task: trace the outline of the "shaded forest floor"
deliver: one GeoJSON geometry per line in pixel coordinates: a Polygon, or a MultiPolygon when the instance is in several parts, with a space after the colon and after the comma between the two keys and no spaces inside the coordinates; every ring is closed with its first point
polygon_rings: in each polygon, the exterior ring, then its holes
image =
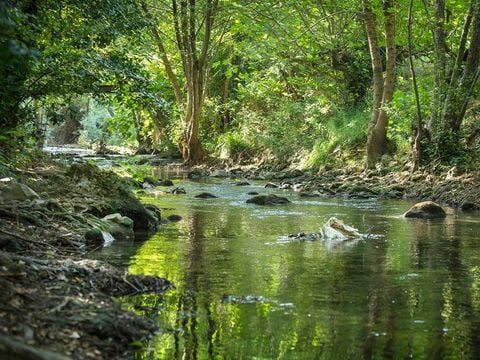
{"type": "Polygon", "coordinates": [[[172,286],[167,280],[148,276],[130,275],[123,271],[97,261],[85,259],[85,255],[99,246],[103,246],[102,239],[95,236],[105,224],[100,218],[106,214],[116,212],[129,213],[141,227],[152,230],[158,223],[128,191],[129,184],[112,173],[100,171],[92,165],[76,165],[68,167],[50,163],[38,163],[24,169],[18,169],[12,178],[3,178],[0,187],[0,291],[0,354],[2,359],[60,359],[64,358],[87,359],[110,359],[119,357],[138,341],[152,335],[157,329],[153,321],[123,310],[115,297],[150,292],[162,292],[172,286]],[[29,185],[20,188],[18,184],[29,185]]]}

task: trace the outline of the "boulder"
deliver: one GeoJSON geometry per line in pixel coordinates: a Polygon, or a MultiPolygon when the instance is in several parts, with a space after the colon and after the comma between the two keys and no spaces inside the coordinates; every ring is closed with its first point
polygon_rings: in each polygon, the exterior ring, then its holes
{"type": "Polygon", "coordinates": [[[460,209],[463,211],[474,211],[479,209],[475,203],[466,201],[467,202],[463,202],[460,206],[460,209]]]}
{"type": "Polygon", "coordinates": [[[198,169],[195,169],[191,171],[187,174],[187,177],[190,179],[198,179],[206,176],[208,175],[204,172],[198,169]]]}
{"type": "Polygon", "coordinates": [[[218,197],[210,193],[206,192],[201,192],[203,193],[198,194],[193,197],[197,198],[202,199],[217,198],[218,197]]]}
{"type": "Polygon", "coordinates": [[[320,194],[317,192],[300,192],[299,195],[301,197],[309,198],[320,197],[320,194]]]}
{"type": "Polygon", "coordinates": [[[174,186],[174,184],[171,180],[167,179],[168,180],[163,180],[158,183],[159,186],[174,186]]]}
{"type": "Polygon", "coordinates": [[[280,188],[286,190],[291,189],[293,188],[293,184],[289,182],[283,182],[280,184],[280,188]]]}
{"type": "Polygon", "coordinates": [[[146,181],[142,183],[142,188],[145,189],[151,189],[155,187],[155,185],[149,182],[146,181]]]}
{"type": "Polygon", "coordinates": [[[136,199],[127,198],[125,199],[112,199],[107,205],[100,206],[95,209],[90,209],[89,212],[96,216],[101,217],[114,213],[119,213],[133,220],[133,227],[134,231],[151,231],[156,230],[160,222],[159,216],[153,211],[144,206],[136,199]]]}
{"type": "Polygon", "coordinates": [[[271,195],[258,195],[251,198],[246,201],[248,203],[252,203],[258,205],[269,205],[286,204],[291,202],[286,198],[277,196],[273,194],[269,194],[271,195]]]}
{"type": "Polygon", "coordinates": [[[168,220],[171,222],[177,222],[183,219],[182,218],[180,215],[178,215],[172,214],[167,217],[167,221],[168,220]]]}
{"type": "Polygon", "coordinates": [[[309,233],[301,232],[299,233],[293,234],[289,234],[287,237],[288,240],[309,241],[314,241],[318,239],[319,239],[319,234],[313,233],[309,233]]]}
{"type": "Polygon", "coordinates": [[[177,222],[183,219],[182,218],[180,215],[178,215],[173,214],[163,219],[161,223],[163,224],[167,224],[173,222],[177,222]]]}
{"type": "Polygon", "coordinates": [[[332,216],[323,226],[320,230],[320,237],[324,240],[334,240],[343,241],[358,238],[362,236],[357,229],[352,227],[345,224],[340,220],[332,216]]]}
{"type": "Polygon", "coordinates": [[[31,200],[40,199],[39,195],[29,187],[24,184],[15,182],[11,182],[4,186],[0,186],[0,201],[24,201],[31,200]]]}
{"type": "Polygon", "coordinates": [[[250,195],[258,195],[259,193],[255,191],[251,191],[246,194],[250,195]]]}
{"type": "Polygon", "coordinates": [[[210,175],[211,177],[215,177],[224,178],[229,177],[229,173],[225,170],[214,170],[210,175]]]}
{"type": "Polygon", "coordinates": [[[87,231],[84,236],[87,243],[87,246],[92,247],[97,247],[105,245],[105,241],[104,237],[105,231],[100,229],[96,227],[93,228],[88,230],[87,231]]]}
{"type": "Polygon", "coordinates": [[[161,212],[160,208],[155,205],[151,204],[145,204],[144,206],[146,210],[147,210],[155,214],[155,216],[159,219],[161,219],[161,212]]]}
{"type": "Polygon", "coordinates": [[[417,218],[428,219],[443,218],[446,216],[446,212],[441,206],[436,203],[432,201],[427,201],[419,203],[412,206],[404,215],[404,217],[409,218],[417,218]]]}
{"type": "Polygon", "coordinates": [[[276,188],[280,187],[276,184],[269,182],[271,183],[267,183],[265,186],[265,188],[276,188]]]}
{"type": "Polygon", "coordinates": [[[186,190],[184,188],[176,187],[178,188],[174,188],[171,192],[173,194],[177,194],[175,195],[182,194],[186,194],[186,190]]]}
{"type": "Polygon", "coordinates": [[[245,181],[242,181],[234,183],[235,186],[249,186],[250,184],[250,183],[245,181]]]}
{"type": "Polygon", "coordinates": [[[134,223],[133,220],[128,217],[124,216],[118,213],[113,213],[115,214],[110,214],[106,216],[101,220],[107,224],[107,232],[111,234],[116,238],[122,239],[129,238],[133,238],[134,234],[133,227],[134,223]]]}

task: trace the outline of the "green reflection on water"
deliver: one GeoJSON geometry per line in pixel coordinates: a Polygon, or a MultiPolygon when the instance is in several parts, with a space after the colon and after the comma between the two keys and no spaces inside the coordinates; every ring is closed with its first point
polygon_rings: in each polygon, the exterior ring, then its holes
{"type": "MultiPolygon", "coordinates": [[[[442,221],[411,221],[399,217],[410,205],[405,202],[326,200],[303,200],[293,193],[286,193],[294,203],[280,207],[257,207],[245,204],[248,191],[266,192],[260,185],[242,188],[225,183],[200,183],[184,182],[187,195],[143,199],[168,210],[162,211],[166,215],[173,213],[184,216],[181,222],[164,226],[158,233],[138,247],[130,258],[128,268],[131,273],[153,274],[168,278],[177,288],[162,295],[143,295],[126,300],[136,311],[155,317],[164,330],[152,340],[138,358],[153,359],[355,359],[361,358],[474,359],[480,354],[479,344],[480,274],[479,217],[455,214],[442,221]],[[318,241],[282,243],[276,242],[281,236],[302,231],[314,232],[331,216],[335,216],[371,235],[366,239],[348,245],[331,248],[318,241]],[[219,199],[197,200],[192,196],[202,191],[215,192],[219,199]]],[[[116,247],[104,251],[114,252],[116,247]]]]}

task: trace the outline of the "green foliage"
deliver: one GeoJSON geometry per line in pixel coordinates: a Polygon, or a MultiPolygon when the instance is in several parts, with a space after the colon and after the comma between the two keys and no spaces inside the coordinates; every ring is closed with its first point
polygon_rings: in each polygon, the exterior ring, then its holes
{"type": "Polygon", "coordinates": [[[236,131],[232,131],[223,134],[219,136],[217,142],[218,144],[216,150],[220,158],[230,159],[237,162],[251,158],[253,154],[253,150],[252,145],[237,132],[236,131]]]}
{"type": "Polygon", "coordinates": [[[369,110],[365,107],[359,107],[349,110],[344,110],[336,111],[325,119],[325,126],[326,130],[323,137],[317,139],[312,150],[309,155],[306,162],[307,167],[314,169],[318,169],[322,166],[341,166],[347,158],[355,159],[355,151],[366,142],[367,131],[367,127],[369,120],[369,110]]]}

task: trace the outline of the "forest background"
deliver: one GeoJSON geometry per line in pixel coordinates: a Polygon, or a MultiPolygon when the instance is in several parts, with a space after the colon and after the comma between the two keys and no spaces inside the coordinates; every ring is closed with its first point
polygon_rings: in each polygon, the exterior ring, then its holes
{"type": "Polygon", "coordinates": [[[249,1],[229,0],[61,0],[2,1],[0,5],[0,75],[3,83],[0,89],[0,166],[7,167],[15,158],[28,156],[28,150],[51,144],[77,143],[103,148],[108,145],[128,146],[140,153],[160,152],[172,156],[182,156],[187,163],[194,164],[213,157],[234,163],[249,162],[266,162],[283,166],[292,163],[315,170],[350,165],[370,167],[388,166],[399,169],[425,167],[432,171],[454,165],[465,170],[477,169],[480,157],[480,109],[478,80],[480,73],[480,0],[474,0],[374,0],[352,1],[324,0],[249,1]]]}

